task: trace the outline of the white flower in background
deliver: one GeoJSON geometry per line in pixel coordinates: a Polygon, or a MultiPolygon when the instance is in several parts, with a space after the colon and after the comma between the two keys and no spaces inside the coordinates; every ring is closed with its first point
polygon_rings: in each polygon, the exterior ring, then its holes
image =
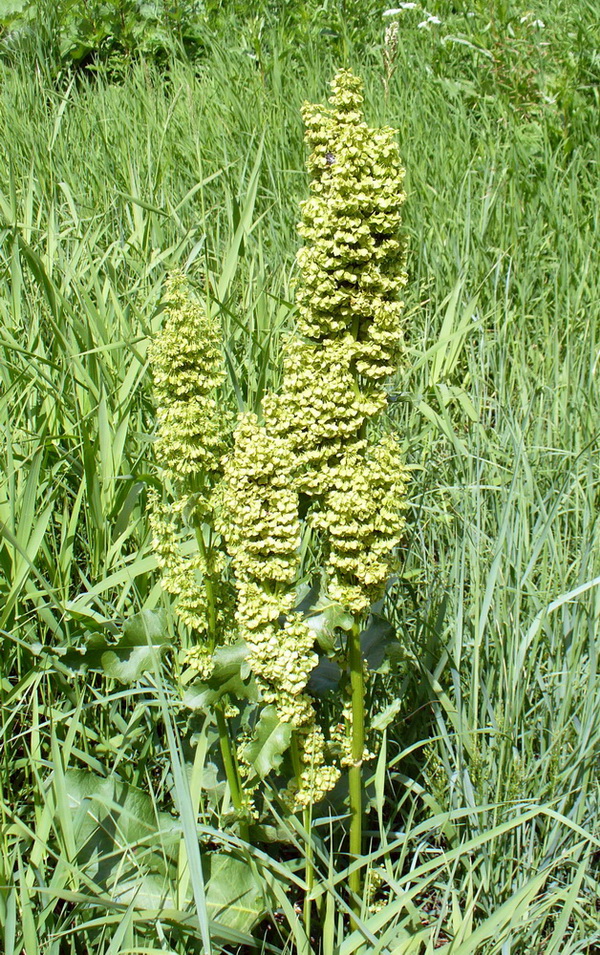
{"type": "Polygon", "coordinates": [[[426,19],[422,21],[418,24],[418,28],[428,28],[433,25],[441,25],[442,22],[437,16],[429,14],[426,19]]]}
{"type": "Polygon", "coordinates": [[[538,18],[532,19],[536,15],[530,11],[522,16],[520,19],[520,23],[523,24],[531,21],[531,26],[535,28],[541,29],[545,28],[545,22],[538,18]]]}
{"type": "Polygon", "coordinates": [[[383,17],[389,17],[398,15],[404,11],[417,9],[418,4],[414,2],[402,2],[399,7],[386,10],[383,14],[383,17]]]}

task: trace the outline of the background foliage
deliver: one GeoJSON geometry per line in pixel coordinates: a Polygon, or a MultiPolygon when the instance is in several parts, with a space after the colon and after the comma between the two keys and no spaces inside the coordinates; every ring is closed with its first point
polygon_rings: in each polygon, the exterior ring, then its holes
{"type": "MultiPolygon", "coordinates": [[[[220,301],[232,390],[253,406],[278,380],[279,339],[291,320],[298,203],[306,194],[300,103],[322,100],[335,67],[347,63],[366,80],[368,120],[398,127],[407,176],[406,226],[410,242],[405,361],[391,396],[387,427],[398,429],[414,472],[410,525],[392,606],[402,639],[372,685],[384,746],[371,776],[367,889],[362,921],[351,931],[341,890],[345,865],[317,818],[313,831],[322,951],[537,953],[592,953],[598,950],[598,593],[598,202],[600,33],[593,3],[434,3],[398,12],[400,39],[386,97],[383,7],[370,2],[236,3],[15,3],[2,3],[0,127],[0,259],[2,471],[0,481],[1,692],[0,928],[6,953],[200,952],[210,932],[215,950],[240,951],[255,938],[266,951],[311,951],[295,902],[301,898],[306,832],[276,825],[245,845],[231,828],[214,727],[204,716],[203,701],[186,696],[178,648],[188,644],[162,595],[149,542],[145,493],[155,480],[152,446],[154,415],[146,358],[148,339],[160,325],[159,299],[165,271],[179,265],[220,301]]],[[[222,660],[232,679],[239,679],[239,661],[222,660]]]]}

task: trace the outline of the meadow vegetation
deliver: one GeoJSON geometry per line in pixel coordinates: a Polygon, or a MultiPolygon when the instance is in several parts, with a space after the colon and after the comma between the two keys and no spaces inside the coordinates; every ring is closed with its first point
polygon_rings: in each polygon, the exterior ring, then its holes
{"type": "Polygon", "coordinates": [[[435,2],[386,8],[369,0],[233,3],[38,3],[16,0],[0,5],[0,421],[0,704],[0,946],[7,955],[228,952],[418,955],[593,955],[600,950],[599,909],[600,686],[597,633],[600,615],[598,305],[600,31],[594,2],[435,2]],[[221,685],[240,695],[249,684],[243,661],[224,654],[217,683],[198,683],[188,663],[195,641],[162,586],[150,523],[151,499],[164,492],[156,452],[156,399],[148,358],[164,321],[166,278],[183,271],[200,301],[208,299],[223,333],[223,402],[233,411],[258,412],[264,397],[282,389],[282,342],[296,323],[300,203],[309,194],[301,103],[323,103],[337,69],[348,66],[364,80],[367,123],[397,128],[407,196],[402,212],[407,248],[403,350],[376,428],[398,438],[410,475],[400,558],[372,642],[366,704],[377,736],[377,756],[363,767],[364,820],[359,882],[348,853],[349,811],[344,783],[307,813],[290,811],[282,799],[276,759],[261,776],[262,818],[243,819],[228,779],[222,726],[221,685]]]}

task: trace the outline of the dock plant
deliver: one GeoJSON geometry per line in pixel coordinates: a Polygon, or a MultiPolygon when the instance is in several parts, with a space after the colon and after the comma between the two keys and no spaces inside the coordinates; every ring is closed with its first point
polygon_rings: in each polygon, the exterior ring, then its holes
{"type": "MultiPolygon", "coordinates": [[[[283,801],[288,811],[309,813],[348,772],[350,822],[349,854],[356,861],[362,852],[362,763],[368,756],[365,680],[369,675],[360,640],[374,604],[383,598],[403,532],[407,474],[397,437],[385,432],[386,382],[398,367],[402,340],[405,245],[400,231],[404,176],[394,129],[371,129],[362,118],[362,82],[348,70],[340,70],[333,81],[329,106],[304,106],[311,194],[302,204],[299,232],[305,243],[297,255],[296,323],[284,347],[281,389],[264,397],[260,411],[239,413],[235,428],[218,395],[225,373],[213,305],[201,306],[183,276],[172,277],[167,290],[163,331],[151,350],[159,419],[157,453],[167,484],[167,510],[154,499],[155,548],[166,590],[177,598],[176,609],[199,646],[187,655],[200,681],[211,681],[220,646],[245,646],[245,666],[257,689],[243,735],[233,753],[221,703],[217,714],[225,766],[235,806],[256,820],[261,815],[260,788],[269,772],[284,778],[283,801]],[[329,656],[341,676],[324,706],[311,690],[311,677],[323,656],[329,656]]],[[[349,887],[356,905],[361,884],[359,867],[352,868],[349,887]]]]}

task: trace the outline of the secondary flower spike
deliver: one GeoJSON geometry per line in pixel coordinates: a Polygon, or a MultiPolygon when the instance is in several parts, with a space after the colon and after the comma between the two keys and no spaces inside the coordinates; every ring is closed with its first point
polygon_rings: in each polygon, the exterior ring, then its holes
{"type": "Polygon", "coordinates": [[[149,507],[155,556],[161,570],[164,589],[176,598],[175,610],[182,622],[193,631],[197,642],[188,661],[206,677],[212,670],[211,657],[216,645],[232,638],[232,613],[230,588],[224,576],[226,565],[225,555],[212,534],[204,534],[203,521],[212,519],[213,494],[222,474],[221,458],[231,442],[232,418],[218,399],[218,389],[225,377],[220,324],[196,297],[185,275],[177,270],[169,276],[165,286],[163,325],[149,352],[157,404],[158,435],[155,446],[167,495],[175,499],[162,501],[156,492],[149,493],[149,507]]]}
{"type": "MultiPolygon", "coordinates": [[[[225,537],[235,573],[237,596],[236,618],[240,635],[248,647],[248,662],[260,686],[263,703],[275,705],[280,720],[293,726],[297,735],[297,749],[301,767],[300,776],[288,788],[287,795],[293,806],[298,807],[320,799],[333,787],[340,773],[335,767],[327,765],[324,734],[316,724],[316,715],[312,700],[305,691],[311,673],[319,661],[314,649],[314,634],[307,624],[293,609],[296,597],[294,587],[299,569],[300,522],[298,515],[298,494],[290,485],[295,455],[286,440],[267,433],[254,414],[240,415],[234,437],[234,448],[224,461],[224,481],[221,489],[218,526],[225,537]]],[[[239,759],[245,760],[242,746],[239,759]]]]}
{"type": "Polygon", "coordinates": [[[226,449],[231,426],[230,417],[224,414],[215,398],[215,391],[225,378],[222,350],[222,333],[219,323],[207,312],[193,295],[183,273],[175,272],[168,279],[165,297],[165,320],[160,334],[152,346],[150,354],[156,399],[159,430],[155,453],[162,466],[176,480],[182,477],[194,484],[202,477],[218,474],[221,470],[220,459],[226,449]]]}

